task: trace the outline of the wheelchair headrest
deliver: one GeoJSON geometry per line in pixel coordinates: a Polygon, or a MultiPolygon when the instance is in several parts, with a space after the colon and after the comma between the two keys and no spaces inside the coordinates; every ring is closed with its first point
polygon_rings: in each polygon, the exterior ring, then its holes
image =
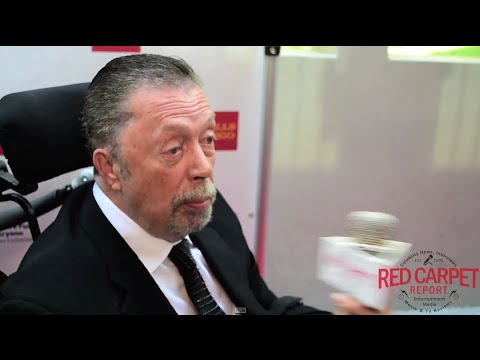
{"type": "Polygon", "coordinates": [[[36,184],[74,170],[92,165],[86,146],[86,142],[82,134],[80,119],[84,96],[90,83],[80,83],[71,85],[54,87],[13,93],[5,96],[0,100],[0,142],[9,165],[16,179],[25,184],[36,184]]]}

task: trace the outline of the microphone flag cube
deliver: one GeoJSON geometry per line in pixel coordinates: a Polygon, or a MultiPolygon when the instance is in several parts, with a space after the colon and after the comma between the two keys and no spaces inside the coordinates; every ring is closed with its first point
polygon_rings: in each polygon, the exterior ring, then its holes
{"type": "Polygon", "coordinates": [[[379,288],[379,269],[397,267],[402,258],[410,251],[412,244],[394,240],[399,221],[395,216],[378,212],[358,211],[347,214],[347,222],[348,236],[328,236],[319,238],[317,262],[317,278],[338,290],[346,293],[355,298],[364,305],[377,309],[384,309],[389,306],[392,298],[391,288],[379,288]]]}

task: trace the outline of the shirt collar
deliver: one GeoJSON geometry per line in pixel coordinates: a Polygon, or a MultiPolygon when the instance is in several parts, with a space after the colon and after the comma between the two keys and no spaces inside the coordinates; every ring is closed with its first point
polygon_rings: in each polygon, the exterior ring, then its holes
{"type": "Polygon", "coordinates": [[[163,239],[154,237],[148,233],[136,223],[110,200],[100,188],[96,182],[93,187],[93,194],[96,201],[101,210],[109,221],[139,258],[150,273],[154,272],[166,259],[174,245],[178,244],[182,240],[172,243],[163,239]]]}

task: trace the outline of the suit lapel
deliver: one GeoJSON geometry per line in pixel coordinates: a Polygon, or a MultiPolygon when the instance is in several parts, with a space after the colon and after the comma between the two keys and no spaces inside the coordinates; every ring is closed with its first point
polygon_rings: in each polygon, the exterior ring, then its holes
{"type": "Polygon", "coordinates": [[[175,311],[154,280],[142,263],[128,245],[104,216],[94,199],[92,192],[90,188],[81,216],[81,223],[90,238],[99,251],[106,265],[110,275],[110,279],[116,284],[118,289],[124,296],[123,303],[121,306],[121,311],[126,314],[168,314],[175,315],[175,311]]]}
{"type": "Polygon", "coordinates": [[[241,263],[236,260],[239,257],[213,229],[207,227],[200,231],[190,235],[192,241],[201,251],[213,273],[227,293],[236,307],[244,307],[246,310],[246,314],[268,314],[257,301],[251,292],[249,284],[248,273],[241,263]]]}

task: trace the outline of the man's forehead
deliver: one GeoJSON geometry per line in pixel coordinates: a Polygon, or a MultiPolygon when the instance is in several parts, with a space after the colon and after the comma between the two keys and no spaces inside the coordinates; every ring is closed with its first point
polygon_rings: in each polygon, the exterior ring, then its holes
{"type": "MultiPolygon", "coordinates": [[[[159,131],[166,132],[171,131],[175,131],[183,128],[184,129],[190,129],[192,123],[183,121],[183,119],[175,118],[169,118],[171,119],[166,119],[159,128],[159,131]]],[[[207,121],[203,124],[209,126],[214,126],[215,124],[215,113],[212,113],[206,120],[207,121]]]]}
{"type": "Polygon", "coordinates": [[[197,86],[190,86],[188,87],[166,87],[162,88],[148,87],[143,87],[133,91],[128,98],[128,102],[131,107],[141,106],[142,107],[150,105],[153,106],[159,106],[166,105],[177,102],[182,103],[198,102],[199,101],[208,103],[208,98],[201,88],[197,86]]]}

